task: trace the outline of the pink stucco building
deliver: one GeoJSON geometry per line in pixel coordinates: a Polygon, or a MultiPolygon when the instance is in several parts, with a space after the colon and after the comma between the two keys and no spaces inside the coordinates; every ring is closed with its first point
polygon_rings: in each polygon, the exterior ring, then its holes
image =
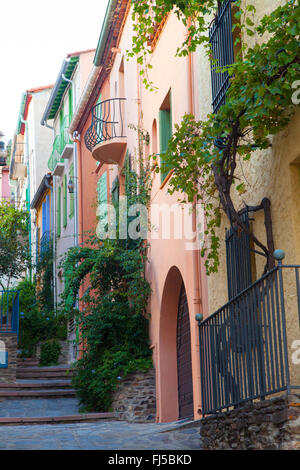
{"type": "Polygon", "coordinates": [[[127,60],[126,51],[131,48],[133,29],[130,2],[126,0],[110,1],[94,60],[94,65],[80,99],[69,129],[70,136],[77,132],[82,137],[77,140],[80,189],[79,187],[79,232],[84,233],[86,227],[91,228],[96,225],[96,211],[93,202],[97,198],[96,187],[100,195],[108,204],[114,196],[116,181],[119,189],[119,198],[124,195],[124,181],[123,170],[125,159],[129,157],[132,167],[138,169],[137,150],[137,127],[149,135],[149,142],[144,145],[145,164],[151,166],[152,188],[149,215],[152,227],[147,236],[149,245],[146,275],[152,287],[152,293],[149,303],[151,348],[156,372],[157,421],[163,422],[186,418],[199,418],[201,413],[200,370],[198,324],[194,315],[207,312],[206,279],[198,246],[195,242],[199,236],[198,226],[203,228],[201,210],[198,216],[194,209],[185,211],[177,199],[183,195],[168,193],[168,183],[173,170],[164,168],[162,156],[176,123],[180,122],[184,114],[194,112],[196,99],[193,83],[195,79],[194,59],[191,55],[184,58],[175,58],[175,52],[186,36],[186,29],[173,14],[167,16],[157,30],[152,42],[153,52],[151,59],[153,70],[150,77],[158,88],[157,93],[145,90],[136,57],[127,60]],[[96,110],[102,110],[102,120],[113,121],[115,126],[112,139],[102,139],[87,146],[83,140],[102,132],[101,128],[91,130],[91,119],[96,110]],[[158,155],[159,173],[155,171],[157,166],[147,158],[151,154],[158,155]],[[179,233],[181,228],[189,228],[189,233],[179,233]],[[114,21],[109,21],[113,14],[114,21]]]}

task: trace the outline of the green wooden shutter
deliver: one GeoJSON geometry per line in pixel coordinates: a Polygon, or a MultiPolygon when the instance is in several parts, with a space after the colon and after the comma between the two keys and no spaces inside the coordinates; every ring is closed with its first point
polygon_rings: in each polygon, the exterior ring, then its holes
{"type": "Polygon", "coordinates": [[[172,136],[172,129],[171,110],[159,110],[159,120],[160,142],[160,154],[161,176],[161,182],[163,182],[166,177],[171,169],[169,165],[164,162],[163,154],[167,151],[169,141],[172,136]]]}
{"type": "Polygon", "coordinates": [[[60,237],[61,233],[61,188],[59,185],[58,189],[57,200],[57,236],[60,237]]]}
{"type": "Polygon", "coordinates": [[[59,118],[60,116],[60,132],[61,134],[63,129],[64,113],[64,105],[63,102],[60,110],[59,118]]]}
{"type": "MultiPolygon", "coordinates": [[[[107,172],[105,172],[99,179],[97,185],[98,201],[99,205],[102,204],[107,204],[108,199],[107,196],[107,172]]],[[[107,209],[102,214],[101,221],[105,226],[108,222],[108,213],[107,209]]]]}
{"type": "Polygon", "coordinates": [[[70,123],[73,115],[73,93],[72,86],[70,86],[68,93],[69,109],[69,121],[70,123]]]}
{"type": "MultiPolygon", "coordinates": [[[[70,219],[73,218],[74,214],[74,193],[72,194],[70,194],[70,211],[69,215],[70,219]]],[[[74,183],[74,164],[72,164],[69,169],[69,177],[74,183]]]]}
{"type": "Polygon", "coordinates": [[[63,184],[63,225],[65,229],[67,225],[67,175],[64,175],[63,184]]]}
{"type": "Polygon", "coordinates": [[[112,203],[115,205],[117,205],[119,201],[119,179],[120,178],[116,177],[112,184],[111,195],[112,203]]]}

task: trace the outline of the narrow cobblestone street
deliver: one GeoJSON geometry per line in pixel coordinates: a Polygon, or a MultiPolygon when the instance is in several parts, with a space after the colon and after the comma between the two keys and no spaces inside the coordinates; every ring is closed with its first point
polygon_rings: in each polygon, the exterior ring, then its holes
{"type": "Polygon", "coordinates": [[[179,424],[155,424],[151,423],[139,424],[132,424],[116,421],[104,421],[95,423],[83,423],[52,425],[10,426],[1,427],[1,436],[0,450],[200,450],[199,427],[175,429],[179,424]]]}

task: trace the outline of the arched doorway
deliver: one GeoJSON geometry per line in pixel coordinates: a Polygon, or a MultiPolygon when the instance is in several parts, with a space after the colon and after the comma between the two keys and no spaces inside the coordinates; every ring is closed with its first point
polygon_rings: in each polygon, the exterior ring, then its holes
{"type": "Polygon", "coordinates": [[[193,389],[192,362],[191,353],[191,339],[190,326],[189,311],[184,283],[182,283],[178,304],[176,341],[177,359],[178,394],[178,401],[179,419],[190,418],[194,416],[193,389]]]}
{"type": "Polygon", "coordinates": [[[184,285],[183,278],[178,268],[174,265],[169,271],[166,278],[162,298],[160,320],[158,360],[159,366],[157,381],[158,406],[159,410],[158,415],[159,421],[164,422],[174,421],[186,417],[193,417],[193,390],[190,394],[190,384],[192,383],[191,342],[189,312],[186,291],[184,285]],[[189,348],[189,357],[185,353],[186,348],[189,348]],[[187,346],[186,341],[187,340],[191,346],[187,346]],[[185,361],[190,363],[185,367],[185,361]],[[185,378],[185,371],[189,372],[185,378]],[[180,365],[178,370],[178,357],[180,365]],[[188,406],[184,406],[186,401],[188,406]],[[188,379],[185,386],[186,378],[188,379]]]}

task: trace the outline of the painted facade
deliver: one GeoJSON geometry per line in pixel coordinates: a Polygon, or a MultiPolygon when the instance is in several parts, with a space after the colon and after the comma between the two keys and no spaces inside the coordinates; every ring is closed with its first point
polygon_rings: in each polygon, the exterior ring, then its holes
{"type": "MultiPolygon", "coordinates": [[[[54,297],[57,304],[64,289],[63,273],[59,265],[60,259],[71,247],[86,244],[90,231],[94,232],[97,225],[97,209],[100,203],[110,204],[114,198],[124,198],[124,165],[127,158],[132,168],[139,172],[139,142],[137,130],[142,130],[148,139],[143,144],[144,164],[150,170],[152,182],[149,215],[147,279],[153,288],[148,307],[150,318],[150,341],[156,377],[157,422],[165,422],[188,418],[198,419],[202,416],[199,326],[195,316],[201,314],[206,319],[232,299],[233,270],[239,275],[241,268],[248,268],[247,288],[264,274],[264,260],[249,243],[247,247],[248,265],[244,259],[229,270],[231,260],[228,244],[232,227],[224,215],[218,234],[221,242],[219,272],[207,277],[197,241],[204,236],[205,222],[203,214],[179,203],[182,194],[168,192],[172,169],[164,166],[163,156],[176,124],[180,123],[185,113],[193,114],[199,119],[205,119],[212,110],[211,66],[203,47],[183,58],[176,57],[176,50],[186,38],[187,29],[172,13],[167,15],[153,36],[150,77],[157,89],[154,93],[144,88],[137,59],[126,57],[126,51],[131,48],[133,32],[130,0],[110,0],[108,4],[107,13],[96,50],[68,54],[64,60],[56,82],[44,105],[40,126],[52,142],[47,154],[48,169],[36,159],[29,162],[31,184],[34,189],[32,207],[35,211],[38,247],[45,232],[51,231],[54,245],[54,297]],[[153,153],[158,159],[148,159],[153,153]],[[45,183],[51,178],[50,187],[45,183]]],[[[249,223],[257,237],[267,243],[264,206],[269,201],[273,248],[285,250],[285,264],[300,264],[300,149],[299,125],[300,115],[299,109],[289,126],[273,139],[272,148],[264,152],[255,152],[249,162],[244,162],[237,175],[246,181],[246,192],[241,196],[235,193],[234,200],[239,209],[249,208],[249,223]]],[[[21,126],[14,140],[10,177],[17,182],[17,201],[28,201],[26,181],[28,166],[24,150],[31,142],[21,126]]],[[[294,274],[287,272],[283,282],[286,302],[288,347],[290,352],[294,341],[299,340],[299,322],[294,274]]],[[[285,1],[253,0],[257,7],[254,22],[285,1]]],[[[291,382],[300,384],[299,368],[290,362],[291,382]]],[[[22,105],[24,121],[33,109],[26,100],[22,105]]],[[[76,334],[75,325],[72,321],[69,326],[69,341],[74,341],[76,334]]],[[[70,346],[69,362],[75,361],[77,351],[70,346]]],[[[81,288],[80,295],[88,288],[88,282],[81,288]]]]}
{"type": "MultiPolygon", "coordinates": [[[[45,107],[41,122],[45,129],[51,127],[47,130],[50,135],[52,129],[52,149],[49,153],[48,160],[48,169],[53,173],[53,197],[52,212],[53,222],[52,231],[54,262],[54,302],[57,306],[64,288],[64,281],[63,272],[60,266],[63,257],[70,248],[78,245],[80,236],[78,228],[78,173],[77,148],[70,138],[68,131],[72,116],[80,95],[80,90],[84,87],[94,54],[94,50],[68,54],[64,60],[51,94],[45,107]]],[[[74,362],[76,352],[73,343],[76,334],[74,322],[70,321],[68,338],[70,342],[69,361],[74,362]]]]}
{"type": "MultiPolygon", "coordinates": [[[[98,179],[97,188],[105,182],[107,203],[111,201],[114,182],[119,178],[120,198],[124,195],[122,170],[127,155],[134,169],[139,170],[137,128],[143,128],[150,136],[150,144],[144,148],[145,157],[151,153],[161,154],[166,140],[162,119],[169,117],[170,133],[186,112],[191,112],[194,105],[192,57],[183,60],[174,57],[176,49],[184,39],[186,31],[173,14],[169,16],[159,37],[155,37],[156,45],[152,59],[153,71],[151,78],[158,87],[158,93],[146,92],[143,88],[138,64],[135,59],[126,60],[126,50],[130,48],[133,32],[129,1],[118,2],[118,14],[106,35],[113,34],[114,28],[121,32],[116,42],[108,46],[100,56],[95,55],[94,66],[70,127],[72,133],[77,131],[81,135],[80,152],[85,174],[82,178],[82,225],[90,217],[95,225],[96,219],[92,201],[98,198],[95,189],[92,194],[86,194],[84,188],[85,180],[94,181],[98,179]],[[115,138],[92,147],[92,156],[85,146],[83,139],[89,133],[92,112],[98,112],[108,100],[112,109],[117,101],[122,116],[116,119],[115,138]],[[107,63],[112,64],[108,72],[104,73],[107,63]],[[124,125],[124,132],[119,131],[118,125],[124,125]],[[168,63],[164,60],[167,54],[169,58],[168,63]],[[172,43],[172,52],[168,51],[172,43]],[[95,168],[95,159],[99,163],[95,168]]],[[[198,250],[189,250],[189,239],[176,239],[176,222],[172,221],[170,238],[154,231],[148,233],[148,240],[150,244],[146,274],[153,290],[149,305],[151,315],[150,330],[151,345],[156,373],[157,403],[157,421],[167,421],[194,416],[199,418],[200,397],[198,327],[194,316],[201,312],[206,301],[205,282],[201,275],[202,268],[198,250]],[[190,353],[187,357],[180,354],[178,343],[182,316],[189,331],[190,353]],[[180,366],[179,362],[188,359],[188,383],[178,385],[180,366]],[[187,394],[182,388],[188,387],[187,394]]],[[[152,171],[151,208],[163,208],[170,212],[174,207],[181,212],[177,193],[172,196],[167,194],[169,173],[162,175],[152,171]]],[[[186,223],[192,229],[198,222],[193,215],[187,215],[186,223]]],[[[106,37],[104,32],[104,36],[100,36],[97,52],[103,45],[106,37]]]]}

